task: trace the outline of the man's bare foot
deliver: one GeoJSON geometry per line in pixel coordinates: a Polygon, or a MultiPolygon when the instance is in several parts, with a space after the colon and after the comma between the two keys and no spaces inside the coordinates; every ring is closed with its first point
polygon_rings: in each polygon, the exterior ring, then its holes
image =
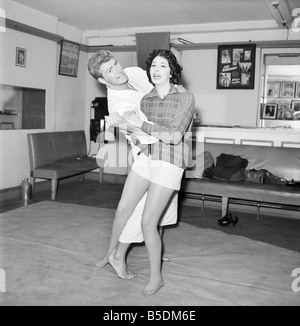
{"type": "Polygon", "coordinates": [[[170,262],[171,260],[172,259],[168,257],[163,255],[162,257],[162,261],[165,262],[170,262]]]}
{"type": "Polygon", "coordinates": [[[101,260],[96,262],[96,266],[99,268],[103,268],[104,267],[109,263],[108,260],[108,256],[106,256],[101,260]]]}
{"type": "Polygon", "coordinates": [[[159,291],[162,286],[163,288],[164,283],[161,277],[160,279],[153,281],[151,281],[147,284],[142,293],[144,294],[142,295],[153,295],[159,291]]]}
{"type": "Polygon", "coordinates": [[[115,257],[114,252],[108,256],[108,261],[109,263],[113,268],[117,274],[119,278],[124,279],[132,279],[136,277],[136,275],[129,271],[125,262],[123,261],[125,260],[117,260],[115,257]]]}

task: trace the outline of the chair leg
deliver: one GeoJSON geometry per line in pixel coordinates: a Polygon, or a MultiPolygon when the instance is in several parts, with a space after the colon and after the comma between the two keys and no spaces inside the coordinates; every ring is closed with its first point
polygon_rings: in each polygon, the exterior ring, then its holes
{"type": "Polygon", "coordinates": [[[83,182],[84,180],[84,173],[82,173],[80,177],[80,181],[83,182]]]}
{"type": "Polygon", "coordinates": [[[58,184],[58,180],[56,179],[52,179],[51,182],[51,198],[52,200],[56,200],[56,196],[58,184]]]}
{"type": "Polygon", "coordinates": [[[35,177],[30,177],[30,182],[32,186],[32,198],[34,198],[35,183],[35,177]]]}
{"type": "Polygon", "coordinates": [[[201,198],[202,203],[201,206],[201,212],[203,213],[204,212],[205,198],[203,195],[201,198]]]}
{"type": "Polygon", "coordinates": [[[260,203],[257,203],[257,212],[256,217],[258,221],[260,218],[260,207],[261,207],[260,203]]]}
{"type": "Polygon", "coordinates": [[[222,197],[222,217],[224,217],[228,212],[229,202],[229,198],[227,197],[222,197]]]}
{"type": "Polygon", "coordinates": [[[102,183],[103,181],[103,168],[100,167],[99,170],[99,183],[102,183]]]}

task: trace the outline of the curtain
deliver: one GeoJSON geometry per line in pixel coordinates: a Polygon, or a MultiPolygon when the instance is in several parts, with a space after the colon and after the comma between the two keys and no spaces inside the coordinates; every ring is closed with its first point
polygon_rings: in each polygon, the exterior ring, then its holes
{"type": "Polygon", "coordinates": [[[157,33],[137,33],[136,35],[137,53],[137,64],[140,68],[145,69],[145,64],[146,60],[151,52],[156,49],[170,49],[170,32],[159,32],[157,33]]]}

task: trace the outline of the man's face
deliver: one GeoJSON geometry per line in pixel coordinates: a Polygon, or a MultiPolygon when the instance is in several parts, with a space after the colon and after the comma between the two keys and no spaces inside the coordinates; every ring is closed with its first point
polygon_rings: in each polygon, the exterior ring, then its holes
{"type": "Polygon", "coordinates": [[[102,64],[100,68],[100,73],[102,74],[102,78],[99,78],[99,81],[106,84],[108,87],[115,88],[128,82],[128,77],[124,71],[124,70],[120,64],[115,58],[111,58],[110,60],[102,64]]]}

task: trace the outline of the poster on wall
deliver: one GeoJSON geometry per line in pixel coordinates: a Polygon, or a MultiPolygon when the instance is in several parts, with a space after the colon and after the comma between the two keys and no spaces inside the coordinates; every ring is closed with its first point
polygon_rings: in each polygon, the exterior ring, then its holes
{"type": "Polygon", "coordinates": [[[16,66],[22,67],[26,67],[27,51],[26,49],[21,48],[17,47],[16,50],[16,60],[15,62],[16,66]]]}
{"type": "Polygon", "coordinates": [[[218,46],[217,78],[217,89],[254,89],[255,65],[255,56],[256,44],[250,44],[238,45],[222,45],[218,46]]]}
{"type": "Polygon", "coordinates": [[[63,40],[61,43],[60,61],[59,64],[59,74],[73,77],[77,77],[79,59],[80,47],[79,45],[72,42],[67,41],[63,40]]]}

